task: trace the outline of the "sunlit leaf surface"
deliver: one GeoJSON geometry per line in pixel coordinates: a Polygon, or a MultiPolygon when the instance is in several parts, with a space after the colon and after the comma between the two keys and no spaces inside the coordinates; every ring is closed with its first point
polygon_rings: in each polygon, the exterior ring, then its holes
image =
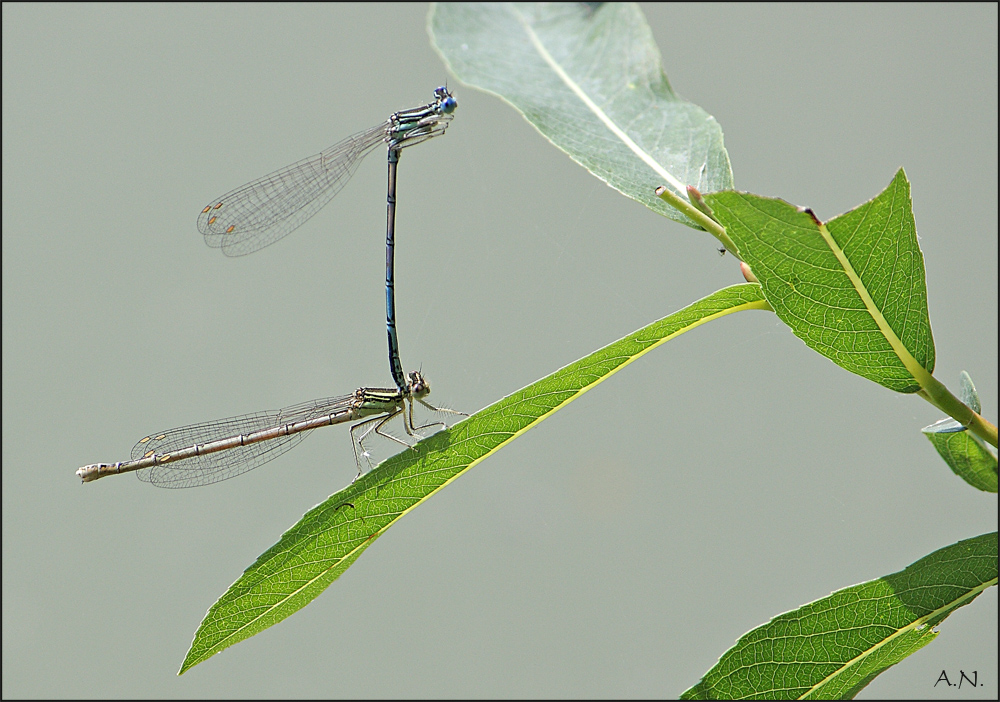
{"type": "Polygon", "coordinates": [[[763,287],[765,296],[778,316],[810,347],[846,369],[898,392],[915,392],[922,388],[918,378],[931,375],[936,357],[928,313],[923,257],[917,242],[908,181],[901,169],[887,188],[874,199],[822,224],[814,214],[781,200],[732,191],[704,195],[708,203],[763,287]]]}
{"type": "Polygon", "coordinates": [[[878,675],[932,641],[939,634],[935,628],[956,609],[970,603],[986,588],[997,584],[997,531],[950,545],[926,556],[900,572],[834,592],[827,597],[781,615],[742,636],[701,681],[682,695],[682,699],[851,699],[878,675]]]}
{"type": "Polygon", "coordinates": [[[181,673],[230,646],[256,634],[298,611],[330,585],[378,538],[401,517],[476,464],[621,369],[663,343],[709,321],[744,309],[768,310],[757,284],[744,284],[726,288],[597,351],[504,398],[449,429],[421,441],[413,451],[403,451],[310,511],[274,545],[259,557],[208,611],[181,666],[181,673]]]}
{"type": "Polygon", "coordinates": [[[627,196],[678,222],[698,226],[653,194],[657,186],[666,186],[687,200],[686,186],[691,184],[703,192],[733,188],[732,172],[719,123],[701,108],[678,97],[664,75],[659,50],[641,10],[633,3],[443,3],[433,6],[429,23],[432,41],[453,73],[466,84],[494,94],[515,107],[541,134],[600,179],[627,196]]]}

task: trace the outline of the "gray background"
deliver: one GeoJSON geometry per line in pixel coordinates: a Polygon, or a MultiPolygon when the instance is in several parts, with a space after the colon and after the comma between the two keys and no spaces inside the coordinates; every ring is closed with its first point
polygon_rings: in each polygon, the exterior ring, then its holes
{"type": "MultiPolygon", "coordinates": [[[[150,431],[387,383],[382,295],[385,161],[374,154],[335,201],[287,240],[244,259],[228,259],[204,245],[194,220],[209,199],[427,99],[449,76],[426,39],[424,6],[50,6],[3,4],[3,696],[570,696],[676,696],[699,678],[744,631],[835,589],[893,572],[936,549],[997,528],[996,497],[974,491],[952,475],[918,431],[940,415],[925,403],[848,374],[808,349],[770,314],[748,312],[705,326],[660,348],[508,446],[401,521],[306,610],[176,678],[175,674],[204,612],[253,559],[309,508],[349,481],[354,471],[346,430],[323,430],[277,461],[237,480],[195,490],[160,491],[128,476],[82,486],[72,472],[86,462],[124,460],[136,439],[150,431]]],[[[721,122],[739,188],[808,206],[827,219],[878,194],[902,164],[911,180],[938,354],[937,376],[954,389],[962,368],[977,382],[987,418],[997,418],[997,5],[899,6],[644,6],[674,88],[721,122]]],[[[510,108],[451,79],[460,107],[447,137],[407,152],[400,171],[397,289],[404,364],[424,367],[439,403],[471,412],[662,316],[741,278],[734,258],[717,256],[715,240],[657,216],[604,186],[551,146],[510,108]]],[[[938,640],[873,682],[863,697],[997,697],[997,590],[993,588],[944,622],[938,640]],[[933,688],[941,670],[979,672],[979,690],[933,688]]]]}

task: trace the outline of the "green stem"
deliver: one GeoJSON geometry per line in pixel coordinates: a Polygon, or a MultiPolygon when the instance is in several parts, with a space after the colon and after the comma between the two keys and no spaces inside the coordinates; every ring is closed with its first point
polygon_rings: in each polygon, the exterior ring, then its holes
{"type": "Polygon", "coordinates": [[[685,215],[718,239],[728,251],[740,260],[739,251],[723,227],[717,222],[699,210],[685,198],[675,193],[669,187],[661,186],[656,191],[657,196],[685,215]]]}
{"type": "Polygon", "coordinates": [[[917,394],[939,409],[943,411],[967,428],[974,434],[996,448],[998,444],[998,436],[997,427],[967,406],[956,397],[942,384],[933,377],[928,374],[921,380],[922,388],[917,394]]]}

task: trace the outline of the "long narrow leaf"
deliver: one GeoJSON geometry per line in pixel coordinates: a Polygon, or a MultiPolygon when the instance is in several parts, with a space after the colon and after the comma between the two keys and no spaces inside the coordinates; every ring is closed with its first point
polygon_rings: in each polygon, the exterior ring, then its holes
{"type": "Polygon", "coordinates": [[[401,517],[483,459],[633,361],[663,343],[709,321],[745,309],[769,310],[756,283],[728,287],[597,351],[500,400],[457,425],[421,441],[414,449],[394,456],[350,486],[311,510],[273,546],[260,556],[210,609],[194,637],[179,674],[226,648],[260,632],[301,609],[341,575],[367,547],[401,517]]]}
{"type": "Polygon", "coordinates": [[[777,617],[741,637],[700,682],[682,695],[682,699],[851,699],[882,672],[934,640],[939,633],[934,628],[959,607],[970,603],[987,588],[997,584],[997,531],[965,540],[931,553],[899,572],[834,592],[828,596],[777,617]]]}

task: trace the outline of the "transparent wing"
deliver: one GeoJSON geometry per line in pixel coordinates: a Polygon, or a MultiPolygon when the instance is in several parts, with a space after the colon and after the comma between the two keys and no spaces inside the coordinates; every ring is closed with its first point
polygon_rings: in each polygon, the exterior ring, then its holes
{"type": "MultiPolygon", "coordinates": [[[[138,460],[154,454],[163,455],[196,445],[241,435],[245,436],[276,426],[295,423],[330,414],[346,413],[356,397],[352,394],[339,397],[317,399],[275,411],[258,412],[176,428],[146,437],[138,442],[132,450],[132,460],[138,460]]],[[[222,481],[249,471],[279,456],[292,448],[310,432],[306,431],[212,453],[208,453],[175,462],[162,464],[136,471],[139,479],[159,487],[182,488],[204,485],[222,481]]]]}
{"type": "Polygon", "coordinates": [[[270,245],[293,231],[309,219],[334,197],[350,179],[365,156],[385,140],[390,123],[385,123],[351,136],[320,153],[292,164],[248,183],[215,200],[203,209],[198,218],[198,227],[208,245],[220,249],[228,256],[243,256],[270,245]]]}

